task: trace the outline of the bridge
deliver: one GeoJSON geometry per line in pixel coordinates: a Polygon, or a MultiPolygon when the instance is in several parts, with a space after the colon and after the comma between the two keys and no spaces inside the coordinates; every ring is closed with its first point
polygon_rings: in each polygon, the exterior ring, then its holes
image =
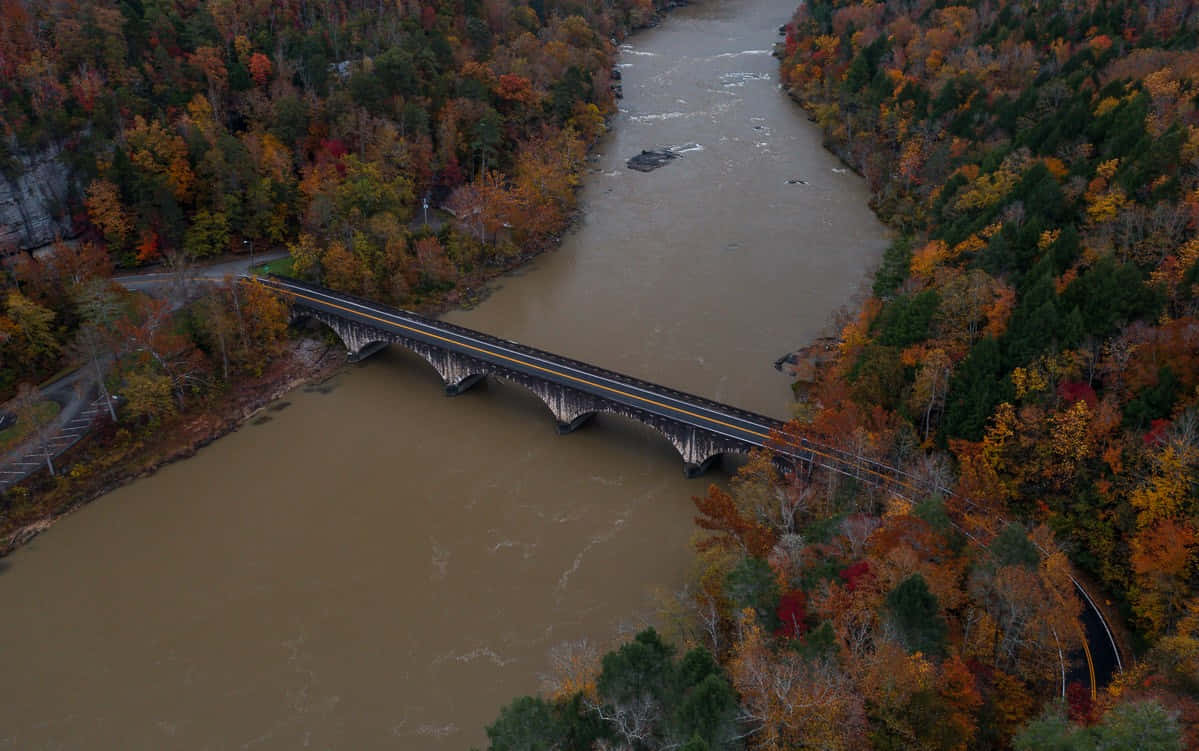
{"type": "Polygon", "coordinates": [[[308,319],[322,322],[338,335],[353,362],[363,359],[391,344],[401,345],[425,359],[443,378],[446,395],[459,395],[489,375],[522,385],[541,399],[555,418],[559,434],[571,433],[598,413],[614,414],[643,423],[661,433],[681,453],[687,477],[700,476],[723,454],[745,454],[756,448],[769,448],[784,460],[809,463],[862,481],[917,502],[932,492],[911,475],[863,456],[784,433],[781,421],[497,337],[317,286],[275,276],[254,278],[289,301],[293,324],[308,319]]]}
{"type": "MultiPolygon", "coordinates": [[[[971,508],[973,503],[945,488],[864,456],[785,431],[781,421],[459,326],[317,286],[275,276],[251,277],[290,301],[291,321],[317,320],[332,329],[342,341],[352,362],[361,360],[395,342],[426,359],[443,378],[446,395],[459,395],[490,374],[521,385],[537,395],[554,415],[559,433],[571,433],[601,411],[645,423],[665,436],[682,455],[687,477],[698,477],[723,453],[743,454],[761,447],[771,450],[779,463],[795,465],[802,463],[850,477],[915,503],[935,493],[971,508]]],[[[1073,575],[1069,577],[1086,602],[1088,615],[1083,642],[1093,698],[1098,687],[1090,642],[1109,650],[1115,669],[1123,672],[1119,649],[1098,605],[1073,575]]],[[[987,533],[953,522],[955,527],[975,544],[986,547],[987,533]]],[[[990,525],[1001,527],[1007,523],[983,511],[990,525]]],[[[1062,693],[1065,697],[1065,668],[1063,663],[1062,693]]]]}

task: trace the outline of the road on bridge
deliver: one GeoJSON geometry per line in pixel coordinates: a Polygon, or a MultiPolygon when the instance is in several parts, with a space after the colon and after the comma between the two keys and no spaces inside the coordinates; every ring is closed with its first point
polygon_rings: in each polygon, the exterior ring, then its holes
{"type": "Polygon", "coordinates": [[[479,332],[435,320],[413,313],[280,277],[245,276],[263,284],[300,305],[479,360],[689,426],[739,442],[748,448],[764,447],[780,454],[888,488],[909,500],[918,501],[930,492],[915,477],[869,458],[785,433],[781,421],[594,366],[479,332]]]}
{"type": "Polygon", "coordinates": [[[431,344],[437,347],[489,362],[574,389],[757,446],[773,445],[778,436],[771,433],[784,427],[779,421],[641,382],[634,378],[580,363],[575,364],[558,357],[516,343],[449,325],[409,312],[352,299],[274,277],[256,277],[265,285],[305,305],[372,326],[390,329],[404,336],[431,344]]]}

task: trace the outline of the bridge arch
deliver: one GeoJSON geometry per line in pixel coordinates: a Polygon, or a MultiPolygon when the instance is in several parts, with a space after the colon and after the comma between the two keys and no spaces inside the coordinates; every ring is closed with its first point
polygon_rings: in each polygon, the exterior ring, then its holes
{"type": "Polygon", "coordinates": [[[591,393],[507,367],[505,363],[483,360],[459,348],[449,348],[408,336],[401,331],[389,331],[371,323],[302,304],[293,304],[291,312],[291,324],[314,320],[332,330],[342,343],[351,362],[358,362],[392,344],[398,344],[428,362],[441,377],[447,395],[461,394],[490,374],[521,386],[538,397],[554,417],[558,434],[568,434],[585,425],[597,414],[604,413],[631,420],[651,428],[671,444],[683,460],[685,473],[689,478],[701,475],[725,454],[745,454],[749,449],[742,440],[729,438],[650,411],[607,399],[601,394],[591,393]]]}
{"type": "Polygon", "coordinates": [[[317,322],[333,332],[342,343],[346,351],[348,361],[357,362],[381,350],[392,343],[392,339],[377,331],[353,324],[335,316],[331,316],[297,306],[292,307],[290,319],[290,325],[298,325],[308,322],[317,322]]]}
{"type": "Polygon", "coordinates": [[[746,448],[738,443],[722,441],[706,432],[663,419],[648,412],[599,399],[591,395],[560,385],[522,377],[509,373],[499,373],[500,378],[521,386],[539,398],[554,418],[559,435],[569,434],[590,422],[597,414],[606,414],[626,419],[651,428],[673,446],[684,462],[684,470],[687,477],[698,477],[704,473],[725,454],[747,454],[746,448]]]}
{"type": "Polygon", "coordinates": [[[316,321],[331,330],[339,339],[345,348],[349,362],[359,362],[393,344],[397,344],[418,355],[428,363],[442,378],[446,394],[451,396],[461,394],[485,378],[490,369],[483,364],[469,359],[455,356],[443,350],[427,346],[402,336],[383,332],[373,327],[363,326],[336,316],[295,306],[290,320],[293,325],[306,321],[316,321]]]}

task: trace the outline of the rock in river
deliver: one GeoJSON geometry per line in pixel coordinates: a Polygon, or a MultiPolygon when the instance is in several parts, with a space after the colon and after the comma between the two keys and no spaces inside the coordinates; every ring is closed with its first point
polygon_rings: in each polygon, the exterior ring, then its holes
{"type": "Polygon", "coordinates": [[[669,149],[660,149],[656,150],[643,150],[637,155],[629,159],[626,164],[627,168],[645,172],[649,172],[664,165],[678,156],[669,149]]]}

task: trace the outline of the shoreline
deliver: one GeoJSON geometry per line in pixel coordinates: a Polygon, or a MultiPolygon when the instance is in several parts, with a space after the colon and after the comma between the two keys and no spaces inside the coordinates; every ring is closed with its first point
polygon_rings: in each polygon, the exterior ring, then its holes
{"type": "MultiPolygon", "coordinates": [[[[222,400],[217,408],[179,417],[163,432],[160,440],[131,449],[122,469],[115,467],[92,476],[75,479],[80,466],[99,461],[108,449],[101,449],[99,458],[88,457],[87,452],[102,435],[122,429],[110,422],[93,430],[88,436],[65,453],[64,474],[52,479],[35,474],[36,481],[50,487],[28,495],[34,503],[53,501],[55,492],[68,492],[72,498],[42,513],[42,518],[17,526],[0,537],[0,560],[53,526],[58,520],[135,481],[151,475],[167,465],[190,458],[207,445],[243,427],[281,397],[297,388],[324,382],[338,375],[347,363],[344,354],[336,352],[337,348],[305,334],[294,341],[286,356],[278,361],[263,377],[234,387],[235,394],[222,400]],[[80,482],[78,488],[61,488],[63,482],[80,482]]],[[[26,487],[27,480],[13,487],[26,487]]]]}
{"type": "MultiPolygon", "coordinates": [[[[1126,663],[1130,669],[1135,664],[1137,652],[1134,642],[1134,635],[1118,606],[1113,602],[1109,591],[1102,586],[1097,579],[1079,567],[1069,555],[1071,572],[1075,586],[1086,596],[1084,607],[1098,619],[1115,650],[1114,659],[1119,669],[1112,674],[1117,677],[1124,672],[1126,663]]],[[[783,355],[776,362],[776,368],[792,377],[792,389],[798,402],[822,376],[825,369],[836,365],[841,356],[834,345],[840,344],[838,330],[783,355]]],[[[815,112],[816,102],[807,100],[789,88],[783,86],[783,91],[821,132],[822,147],[860,178],[865,179],[865,175],[859,165],[853,161],[846,144],[840,144],[830,137],[820,125],[815,112]]],[[[859,313],[866,298],[870,296],[870,277],[863,278],[862,289],[846,303],[845,310],[852,315],[859,313]]],[[[882,225],[895,237],[902,236],[902,230],[880,215],[878,209],[878,195],[871,189],[868,206],[882,225]]],[[[781,52],[781,43],[776,42],[774,56],[779,62],[780,70],[784,58],[781,52]]]]}
{"type": "MultiPolygon", "coordinates": [[[[23,489],[27,502],[38,504],[48,501],[54,506],[37,519],[0,533],[0,561],[48,529],[58,520],[120,488],[151,475],[168,464],[190,458],[207,445],[243,427],[284,394],[301,387],[324,382],[338,375],[349,363],[344,354],[330,355],[336,345],[323,344],[309,334],[303,334],[293,343],[287,356],[274,366],[288,368],[284,374],[275,373],[237,386],[232,391],[253,392],[241,399],[226,394],[207,410],[179,417],[164,430],[160,440],[131,451],[124,471],[114,468],[74,491],[74,497],[60,504],[53,504],[53,494],[65,489],[53,487],[62,480],[77,482],[70,476],[103,433],[120,427],[110,423],[96,426],[85,438],[64,453],[64,475],[47,479],[39,472],[24,479],[9,491],[23,489]],[[303,364],[304,351],[324,347],[316,362],[303,364]]],[[[561,230],[552,236],[552,241],[539,247],[526,249],[467,284],[436,300],[414,307],[416,312],[437,318],[453,310],[471,310],[496,290],[496,281],[525,269],[541,255],[559,250],[565,237],[576,229],[584,211],[577,206],[570,214],[561,230]]],[[[658,27],[671,10],[689,5],[689,0],[671,0],[655,11],[647,22],[613,39],[615,50],[611,64],[615,65],[619,45],[639,32],[658,27]]],[[[605,132],[588,147],[576,194],[581,190],[581,179],[588,177],[588,159],[607,133],[615,113],[605,118],[605,132]]]]}

